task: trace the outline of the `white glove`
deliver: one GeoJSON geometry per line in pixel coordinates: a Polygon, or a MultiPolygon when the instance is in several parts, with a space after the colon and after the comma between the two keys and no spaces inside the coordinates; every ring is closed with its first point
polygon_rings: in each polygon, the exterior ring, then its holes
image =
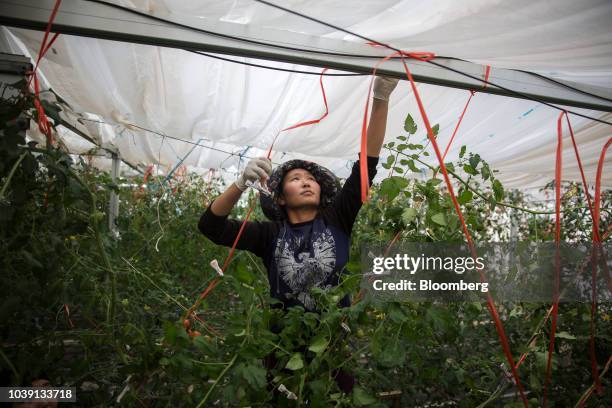
{"type": "Polygon", "coordinates": [[[374,95],[373,98],[385,101],[388,101],[390,95],[397,85],[399,79],[387,77],[383,77],[377,76],[375,80],[374,85],[373,91],[374,95]]]}
{"type": "Polygon", "coordinates": [[[264,157],[256,158],[250,160],[244,170],[235,183],[238,188],[242,191],[244,191],[248,188],[247,182],[254,183],[259,180],[263,181],[268,178],[272,171],[272,166],[270,160],[264,157]]]}

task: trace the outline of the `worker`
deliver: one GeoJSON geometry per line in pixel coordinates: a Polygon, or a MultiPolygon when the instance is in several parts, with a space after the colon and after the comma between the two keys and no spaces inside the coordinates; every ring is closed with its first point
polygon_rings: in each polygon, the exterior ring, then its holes
{"type": "MultiPolygon", "coordinates": [[[[243,221],[227,218],[231,211],[249,185],[256,183],[265,184],[271,194],[260,194],[260,204],[263,212],[270,221],[248,221],[235,248],[250,251],[262,259],[268,273],[271,297],[278,300],[272,307],[286,308],[301,305],[306,311],[316,311],[316,304],[310,293],[311,288],[327,289],[338,285],[345,266],[349,259],[350,237],[354,222],[361,207],[360,162],[354,164],[350,175],[342,187],[331,171],[313,162],[302,160],[290,160],[272,170],[271,161],[265,158],[255,158],[250,160],[238,179],[210,204],[201,217],[198,226],[200,231],[215,244],[231,247],[243,221]]],[[[372,110],[367,131],[367,165],[370,185],[375,175],[379,156],[384,139],[388,110],[388,99],[399,80],[377,76],[374,83],[372,110]]],[[[354,382],[351,377],[344,381],[336,379],[342,391],[350,392],[354,382]]],[[[339,302],[341,307],[351,306],[348,294],[339,302]]]]}

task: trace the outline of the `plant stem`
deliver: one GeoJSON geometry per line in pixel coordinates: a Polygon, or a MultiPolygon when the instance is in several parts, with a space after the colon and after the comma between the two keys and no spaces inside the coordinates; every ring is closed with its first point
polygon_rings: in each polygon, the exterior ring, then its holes
{"type": "MultiPolygon", "coordinates": [[[[583,394],[577,403],[576,402],[575,408],[583,406],[587,399],[595,389],[595,384],[592,384],[583,394]]],[[[601,372],[600,377],[601,379],[605,375],[610,367],[610,365],[612,362],[612,356],[610,356],[605,366],[603,371],[601,372]]]]}
{"type": "Polygon", "coordinates": [[[238,356],[238,354],[234,354],[233,358],[230,361],[222,371],[214,382],[211,386],[208,391],[204,397],[196,407],[197,408],[204,406],[210,395],[216,386],[226,373],[232,366],[235,362],[238,356]]]}
{"type": "MultiPolygon", "coordinates": [[[[210,396],[215,387],[233,365],[238,357],[239,353],[235,353],[230,361],[222,371],[214,382],[209,389],[204,397],[196,407],[197,408],[203,407],[210,396]]],[[[247,335],[240,345],[240,348],[245,344],[247,335]]]]}
{"type": "Polygon", "coordinates": [[[107,271],[107,280],[110,275],[111,289],[111,301],[109,319],[109,324],[113,325],[113,335],[114,333],[114,321],[116,313],[117,284],[116,279],[116,274],[111,264],[104,247],[97,218],[95,216],[97,209],[97,201],[95,196],[82,179],[75,173],[71,169],[67,169],[68,173],[89,193],[92,209],[92,225],[94,232],[98,249],[107,271]]]}
{"type": "MultiPolygon", "coordinates": [[[[117,288],[116,275],[104,247],[97,219],[96,220],[97,202],[95,195],[89,188],[82,178],[77,175],[70,167],[63,168],[58,165],[58,169],[62,170],[79,183],[88,194],[91,202],[91,209],[92,227],[96,241],[97,247],[106,268],[106,280],[110,277],[111,287],[111,293],[110,310],[107,323],[113,327],[113,338],[115,333],[115,327],[114,323],[116,308],[117,288]]],[[[45,149],[29,148],[27,150],[49,155],[53,158],[53,152],[45,149]]]]}
{"type": "Polygon", "coordinates": [[[20,377],[15,367],[2,350],[0,347],[0,355],[6,363],[13,373],[17,382],[20,382],[20,377]]]}
{"type": "Polygon", "coordinates": [[[24,151],[20,156],[11,169],[10,173],[9,173],[5,182],[1,190],[0,191],[0,199],[1,201],[4,197],[5,192],[8,187],[13,176],[20,164],[28,153],[27,151],[24,151]]]}
{"type": "MultiPolygon", "coordinates": [[[[556,213],[553,211],[541,211],[533,210],[522,207],[508,203],[498,202],[495,204],[502,206],[515,209],[532,214],[543,214],[547,215],[554,214],[556,213]]],[[[455,172],[447,168],[447,172],[464,185],[468,189],[484,200],[489,201],[489,199],[480,192],[472,187],[455,172]]],[[[417,158],[412,157],[412,156],[394,149],[390,148],[389,150],[395,151],[418,162],[433,171],[437,171],[435,167],[417,158]]],[[[580,208],[588,208],[586,207],[577,207],[580,208]]],[[[576,210],[576,207],[572,208],[576,210]]],[[[561,211],[563,212],[563,208],[561,211]]]]}
{"type": "Polygon", "coordinates": [[[124,257],[120,258],[122,259],[132,268],[134,272],[142,276],[146,279],[156,288],[161,292],[169,299],[173,301],[176,304],[182,309],[186,311],[187,310],[189,309],[183,305],[175,298],[168,293],[159,286],[148,276],[142,272],[140,271],[134,266],[126,259],[124,257]]]}

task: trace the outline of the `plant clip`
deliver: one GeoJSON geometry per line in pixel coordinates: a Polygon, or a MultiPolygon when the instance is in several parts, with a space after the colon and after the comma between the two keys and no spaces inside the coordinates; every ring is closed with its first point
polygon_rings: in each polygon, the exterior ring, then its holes
{"type": "Polygon", "coordinates": [[[261,193],[267,196],[272,196],[271,192],[266,188],[258,181],[254,182],[248,181],[245,183],[247,187],[250,187],[255,189],[261,193]]]}
{"type": "Polygon", "coordinates": [[[217,260],[215,259],[214,259],[210,262],[210,266],[222,277],[224,276],[223,270],[221,269],[217,260]]]}
{"type": "Polygon", "coordinates": [[[287,399],[293,400],[297,400],[297,398],[296,394],[290,391],[286,388],[284,384],[280,384],[278,388],[278,389],[280,392],[285,394],[287,399]]]}

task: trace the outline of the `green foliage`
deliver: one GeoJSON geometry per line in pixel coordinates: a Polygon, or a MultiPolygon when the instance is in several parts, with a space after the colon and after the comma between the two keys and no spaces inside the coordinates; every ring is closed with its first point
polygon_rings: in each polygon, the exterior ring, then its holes
{"type": "Polygon", "coordinates": [[[404,130],[410,134],[411,135],[415,134],[417,130],[417,128],[416,124],[414,120],[410,114],[408,114],[405,120],[404,125],[404,130]]]}
{"type": "MultiPolygon", "coordinates": [[[[487,308],[480,304],[384,303],[359,302],[345,309],[336,305],[345,294],[356,295],[361,281],[360,244],[367,242],[389,242],[398,232],[404,241],[463,241],[461,226],[438,168],[427,162],[429,144],[409,143],[418,130],[410,114],[404,123],[407,134],[386,145],[390,154],[382,166],[393,172],[373,189],[373,198],[361,211],[352,235],[353,246],[345,278],[337,288],[311,291],[322,312],[314,314],[296,306],[284,314],[272,307],[264,265],[248,253],[238,251],[220,284],[196,311],[200,319],[191,323],[202,335],[190,338],[182,324],[185,311],[217,274],[208,265],[213,259],[224,260],[228,251],[205,239],[195,227],[206,203],[219,193],[220,180],[209,181],[193,176],[169,189],[160,176],[149,179],[143,192],[117,185],[143,185],[142,176],[131,176],[112,183],[109,174],[93,170],[83,161],[76,163],[59,149],[26,145],[19,119],[32,118],[31,101],[19,95],[0,103],[0,240],[1,264],[0,301],[1,377],[5,384],[28,385],[37,378],[48,378],[52,384],[77,386],[81,406],[171,406],[233,406],[303,406],[307,400],[312,407],[386,406],[377,393],[401,389],[403,407],[448,402],[461,406],[476,406],[491,397],[494,404],[510,404],[498,391],[510,389],[499,366],[504,361],[487,308]],[[105,213],[111,191],[118,191],[121,204],[117,239],[108,231],[105,213]],[[339,368],[355,375],[358,383],[351,395],[343,395],[333,378],[339,368]],[[276,391],[281,384],[299,399],[294,402],[276,391]],[[275,361],[268,370],[262,360],[275,361]]],[[[513,212],[503,205],[528,206],[528,202],[516,192],[506,191],[484,159],[462,147],[457,162],[447,163],[468,228],[476,240],[509,239],[503,216],[518,223],[516,240],[552,240],[552,217],[513,212]]],[[[591,382],[588,358],[590,305],[561,304],[553,380],[559,392],[549,394],[552,405],[575,401],[591,382]]],[[[500,313],[514,352],[530,351],[519,373],[534,400],[541,398],[548,329],[536,326],[546,314],[547,304],[499,304],[500,313]]],[[[590,225],[580,185],[564,185],[564,235],[567,240],[588,240],[590,225]]],[[[597,356],[600,362],[607,358],[611,336],[603,330],[596,333],[597,356]]],[[[609,228],[610,192],[604,192],[602,230],[609,228]]],[[[598,305],[597,318],[609,321],[611,313],[607,305],[598,305]]],[[[45,106],[49,116],[60,115],[58,105],[45,106]]],[[[244,217],[247,207],[241,203],[232,216],[244,217]]],[[[253,218],[264,218],[258,207],[253,218]]],[[[595,394],[592,403],[604,403],[595,394]]]]}

